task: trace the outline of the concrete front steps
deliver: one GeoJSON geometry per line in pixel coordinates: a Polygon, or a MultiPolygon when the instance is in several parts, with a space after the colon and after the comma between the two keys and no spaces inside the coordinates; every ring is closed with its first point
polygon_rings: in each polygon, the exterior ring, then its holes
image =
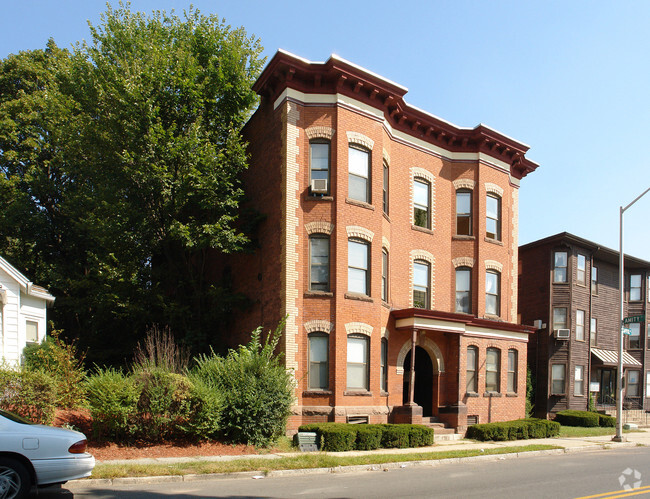
{"type": "Polygon", "coordinates": [[[422,420],[423,420],[422,425],[430,427],[434,429],[434,441],[443,441],[458,440],[462,439],[462,435],[456,433],[456,430],[453,428],[447,427],[446,424],[439,422],[436,417],[423,417],[422,420]]]}

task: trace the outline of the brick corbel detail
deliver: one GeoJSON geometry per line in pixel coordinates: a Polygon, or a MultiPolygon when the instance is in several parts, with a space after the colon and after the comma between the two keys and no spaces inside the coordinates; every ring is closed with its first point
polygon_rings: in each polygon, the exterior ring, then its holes
{"type": "Polygon", "coordinates": [[[455,190],[463,189],[467,189],[472,190],[475,188],[475,181],[470,179],[458,179],[453,181],[453,185],[455,190]]]}
{"type": "Polygon", "coordinates": [[[494,270],[500,272],[498,273],[502,273],[503,269],[503,265],[500,262],[492,260],[486,260],[485,262],[485,266],[486,270],[494,270]]]}
{"type": "Polygon", "coordinates": [[[316,139],[321,138],[319,139],[324,139],[331,140],[335,132],[336,131],[332,128],[324,126],[313,126],[305,129],[305,133],[309,140],[316,139]]]}
{"type": "Polygon", "coordinates": [[[311,235],[317,233],[331,235],[334,229],[334,225],[328,222],[322,221],[318,221],[314,222],[310,222],[305,224],[305,228],[308,234],[311,235]]]}
{"type": "Polygon", "coordinates": [[[373,327],[368,324],[359,322],[351,322],[345,324],[345,328],[348,335],[353,334],[362,334],[370,337],[372,335],[373,327]]]}
{"type": "Polygon", "coordinates": [[[452,260],[452,261],[454,268],[462,267],[466,267],[473,268],[475,262],[473,258],[469,257],[459,257],[452,260]]]}
{"type": "Polygon", "coordinates": [[[382,247],[386,249],[389,253],[390,251],[390,243],[388,239],[384,236],[382,236],[382,247]]]}
{"type": "Polygon", "coordinates": [[[386,164],[390,166],[390,156],[386,149],[383,149],[382,154],[383,152],[383,160],[386,164]]]}
{"type": "Polygon", "coordinates": [[[370,150],[372,150],[374,146],[374,141],[368,137],[358,132],[348,131],[347,134],[348,143],[353,144],[359,145],[370,150]]]}
{"type": "Polygon", "coordinates": [[[324,320],[312,320],[304,323],[304,327],[308,334],[309,333],[320,332],[330,334],[333,330],[334,326],[331,322],[324,320]]]}
{"type": "Polygon", "coordinates": [[[368,242],[372,242],[374,237],[374,233],[368,229],[358,226],[347,226],[346,229],[348,238],[356,238],[368,241],[368,242]]]}
{"type": "Polygon", "coordinates": [[[504,191],[501,187],[495,184],[491,183],[487,183],[485,184],[486,192],[498,195],[499,197],[503,197],[504,191]]]}

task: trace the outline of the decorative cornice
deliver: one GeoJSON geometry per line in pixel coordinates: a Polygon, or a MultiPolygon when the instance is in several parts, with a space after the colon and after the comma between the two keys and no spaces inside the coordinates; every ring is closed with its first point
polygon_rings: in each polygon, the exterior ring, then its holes
{"type": "Polygon", "coordinates": [[[471,268],[473,267],[475,262],[474,258],[470,257],[459,257],[452,260],[452,265],[453,263],[454,268],[463,267],[467,267],[471,268]]]}
{"type": "Polygon", "coordinates": [[[334,225],[328,222],[322,221],[317,221],[313,222],[305,223],[305,228],[308,234],[311,235],[317,233],[331,235],[334,229],[334,225]]]}
{"type": "Polygon", "coordinates": [[[346,231],[349,238],[357,238],[368,241],[368,242],[372,242],[374,235],[374,233],[368,229],[358,226],[347,226],[346,231]]]}
{"type": "Polygon", "coordinates": [[[346,333],[349,335],[352,334],[361,334],[371,336],[373,329],[373,327],[368,324],[359,322],[351,322],[345,324],[346,333]]]}
{"type": "Polygon", "coordinates": [[[374,141],[368,137],[358,132],[350,131],[346,131],[348,143],[355,144],[359,145],[372,151],[374,145],[374,141]]]}
{"type": "Polygon", "coordinates": [[[317,138],[331,140],[335,132],[336,131],[332,128],[324,126],[313,126],[305,129],[305,133],[310,140],[317,139],[317,138]]]}
{"type": "Polygon", "coordinates": [[[472,128],[458,127],[434,115],[412,106],[404,101],[404,96],[407,92],[406,88],[334,55],[325,62],[313,62],[284,51],[278,51],[263,70],[253,88],[262,98],[263,103],[273,102],[287,87],[306,94],[341,95],[351,98],[382,112],[386,121],[392,128],[450,151],[469,152],[485,154],[510,165],[510,174],[518,180],[534,171],[538,165],[525,157],[528,146],[482,124],[472,128]]]}
{"type": "Polygon", "coordinates": [[[470,179],[458,179],[453,181],[453,185],[455,190],[464,189],[473,190],[475,187],[475,181],[470,179]]]}
{"type": "Polygon", "coordinates": [[[308,334],[309,333],[320,332],[328,334],[332,332],[334,328],[334,324],[328,321],[324,320],[312,320],[304,323],[304,327],[308,334]]]}

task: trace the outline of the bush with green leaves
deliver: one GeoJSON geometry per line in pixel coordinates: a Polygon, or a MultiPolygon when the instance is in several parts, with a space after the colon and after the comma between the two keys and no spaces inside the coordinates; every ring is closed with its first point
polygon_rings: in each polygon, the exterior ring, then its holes
{"type": "Polygon", "coordinates": [[[535,438],[547,438],[559,435],[560,424],[556,422],[533,418],[528,418],[519,420],[479,424],[470,426],[467,431],[467,438],[483,441],[502,441],[535,438]]]}
{"type": "Polygon", "coordinates": [[[410,443],[409,440],[409,425],[397,424],[383,424],[382,443],[382,448],[408,448],[410,443]]]}
{"type": "Polygon", "coordinates": [[[85,371],[83,367],[84,356],[79,354],[75,343],[65,343],[60,337],[61,331],[52,330],[42,343],[27,346],[23,351],[24,369],[28,371],[39,371],[47,374],[54,381],[56,388],[56,404],[58,408],[73,409],[84,405],[85,399],[84,387],[85,371]]]}
{"type": "Polygon", "coordinates": [[[381,448],[381,442],[383,431],[382,427],[378,425],[367,425],[358,425],[355,447],[356,450],[373,450],[381,448]]]}
{"type": "Polygon", "coordinates": [[[220,357],[215,354],[204,355],[196,359],[197,366],[192,370],[192,375],[204,381],[207,385],[217,388],[223,400],[223,409],[221,417],[221,429],[225,437],[234,442],[266,447],[284,433],[292,402],[294,385],[291,374],[287,372],[280,359],[274,352],[279,340],[283,322],[276,330],[268,335],[266,341],[261,342],[261,327],[251,333],[251,339],[247,346],[241,346],[236,350],[231,350],[225,358],[220,357]]]}
{"type": "Polygon", "coordinates": [[[606,414],[602,414],[598,413],[599,419],[599,426],[602,427],[616,427],[616,418],[608,415],[606,414]]]}
{"type": "Polygon", "coordinates": [[[86,392],[92,418],[92,424],[94,433],[97,438],[118,441],[130,440],[136,433],[136,427],[134,420],[137,409],[141,391],[141,387],[136,383],[134,377],[128,375],[119,370],[111,368],[96,368],[96,371],[89,376],[86,382],[86,392]]]}
{"type": "Polygon", "coordinates": [[[434,441],[434,429],[423,425],[417,425],[409,425],[409,447],[420,447],[433,445],[434,441]]]}
{"type": "Polygon", "coordinates": [[[568,426],[591,427],[599,427],[599,414],[594,412],[575,410],[565,410],[557,413],[554,419],[562,425],[568,426]]]}
{"type": "Polygon", "coordinates": [[[50,376],[39,370],[32,371],[27,369],[15,370],[8,368],[0,369],[0,408],[13,412],[35,423],[44,424],[49,424],[53,422],[56,406],[56,383],[50,376]]]}

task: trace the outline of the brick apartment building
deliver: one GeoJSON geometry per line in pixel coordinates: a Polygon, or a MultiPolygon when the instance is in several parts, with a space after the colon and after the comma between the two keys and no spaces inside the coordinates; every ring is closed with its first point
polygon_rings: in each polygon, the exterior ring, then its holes
{"type": "MultiPolygon", "coordinates": [[[[588,410],[590,392],[599,408],[611,408],[615,406],[618,357],[618,340],[620,332],[619,253],[568,233],[561,233],[519,247],[519,304],[522,323],[531,324],[535,321],[541,321],[541,328],[531,337],[528,348],[528,362],[536,382],[535,412],[537,416],[543,417],[565,409],[588,410]]],[[[630,324],[631,334],[624,339],[623,369],[625,377],[624,409],[645,409],[650,391],[649,342],[647,320],[630,324]]],[[[624,313],[626,317],[643,315],[648,318],[650,262],[625,255],[625,278],[624,313]]]]}
{"type": "Polygon", "coordinates": [[[254,86],[262,101],[244,129],[252,163],[243,180],[252,207],[266,215],[257,235],[257,253],[233,258],[227,270],[235,288],[252,298],[252,311],[234,321],[231,330],[242,334],[261,324],[272,329],[284,315],[288,318],[282,342],[287,368],[295,371],[296,399],[290,430],[304,422],[325,421],[419,421],[430,416],[462,431],[468,423],[515,419],[524,416],[527,344],[532,328],[517,324],[518,187],[521,179],[538,166],[525,157],[528,147],[483,125],[463,129],[405,103],[405,88],[336,56],[318,64],[280,51],[271,60],[254,86]]]}

